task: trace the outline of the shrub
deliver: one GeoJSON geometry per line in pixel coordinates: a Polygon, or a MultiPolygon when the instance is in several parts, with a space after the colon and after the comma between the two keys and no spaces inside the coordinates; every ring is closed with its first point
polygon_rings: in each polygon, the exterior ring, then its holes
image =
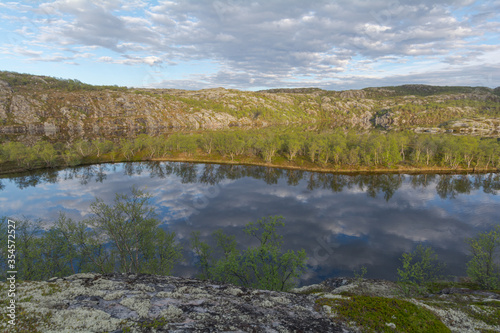
{"type": "Polygon", "coordinates": [[[493,230],[479,234],[475,237],[466,240],[470,248],[471,258],[467,265],[467,274],[474,282],[479,284],[482,288],[491,289],[500,289],[500,264],[498,258],[499,258],[500,242],[500,226],[496,226],[493,230]]]}
{"type": "Polygon", "coordinates": [[[215,248],[210,247],[207,243],[200,241],[199,233],[194,233],[191,242],[193,250],[199,258],[198,264],[201,269],[200,278],[216,280],[225,283],[232,283],[251,288],[283,291],[291,289],[295,284],[296,280],[305,270],[306,255],[304,250],[282,252],[282,236],[277,233],[276,228],[284,226],[283,217],[279,216],[271,216],[260,219],[255,223],[248,223],[244,230],[246,234],[259,240],[259,245],[242,251],[238,250],[234,236],[227,236],[221,231],[215,232],[216,244],[215,248]]]}
{"type": "Polygon", "coordinates": [[[427,284],[436,280],[440,277],[441,273],[444,268],[444,264],[439,262],[438,257],[432,248],[419,244],[418,244],[415,250],[408,253],[404,253],[400,259],[402,263],[402,268],[398,268],[397,271],[399,277],[398,280],[401,284],[404,294],[408,296],[414,288],[418,290],[416,291],[423,292],[427,284]]]}

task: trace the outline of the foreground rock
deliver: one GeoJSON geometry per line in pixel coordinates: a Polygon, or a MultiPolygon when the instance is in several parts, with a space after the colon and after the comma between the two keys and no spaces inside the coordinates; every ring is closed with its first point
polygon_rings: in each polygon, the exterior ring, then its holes
{"type": "Polygon", "coordinates": [[[335,323],[324,314],[315,310],[315,296],[258,290],[253,290],[192,279],[146,275],[119,275],[78,274],[60,279],[53,279],[48,282],[30,282],[21,284],[18,289],[20,296],[19,304],[26,312],[35,314],[46,321],[38,320],[41,332],[207,332],[351,332],[340,325],[335,323]]]}
{"type": "Polygon", "coordinates": [[[0,332],[111,332],[115,333],[132,332],[376,332],[500,332],[500,296],[498,292],[472,290],[465,288],[447,287],[432,294],[414,294],[410,297],[403,297],[401,287],[391,281],[341,278],[327,280],[318,284],[295,289],[290,293],[248,289],[219,283],[186,278],[145,275],[109,274],[105,275],[86,273],[43,281],[23,282],[18,284],[16,305],[17,325],[15,330],[7,324],[6,305],[8,301],[6,283],[0,283],[0,299],[3,303],[0,312],[0,332]]]}

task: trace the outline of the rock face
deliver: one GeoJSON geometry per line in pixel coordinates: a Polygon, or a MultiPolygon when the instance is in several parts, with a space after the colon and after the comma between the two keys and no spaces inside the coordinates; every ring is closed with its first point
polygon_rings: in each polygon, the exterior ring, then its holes
{"type": "MultiPolygon", "coordinates": [[[[348,127],[367,130],[377,127],[396,129],[433,128],[452,120],[482,116],[490,117],[494,122],[500,115],[500,93],[498,89],[462,87],[440,87],[417,85],[342,91],[327,91],[316,88],[278,89],[256,92],[232,90],[221,88],[188,91],[172,89],[144,89],[109,87],[98,87],[51,78],[4,72],[0,72],[0,134],[22,136],[42,135],[62,139],[133,136],[142,133],[155,135],[167,132],[227,129],[233,127],[258,127],[277,125],[309,124],[323,122],[335,127],[348,127]]],[[[491,135],[500,135],[498,131],[491,135]]]]}
{"type": "MultiPolygon", "coordinates": [[[[16,319],[19,327],[36,324],[29,332],[70,333],[111,332],[116,333],[137,332],[340,332],[347,333],[381,331],[376,322],[364,321],[365,311],[371,312],[371,318],[381,318],[383,326],[391,326],[394,332],[409,332],[403,327],[408,320],[423,320],[422,324],[426,324],[430,317],[419,317],[414,311],[430,313],[452,332],[500,332],[500,319],[498,312],[500,292],[473,290],[465,288],[447,287],[434,294],[417,294],[416,298],[402,296],[400,286],[394,282],[382,280],[343,278],[332,278],[317,284],[294,289],[289,293],[249,289],[221,283],[185,278],[150,275],[82,273],[62,278],[55,277],[47,281],[18,282],[16,293],[16,319]],[[373,301],[364,304],[370,308],[356,309],[350,306],[363,301],[366,297],[373,301]],[[407,317],[394,317],[394,312],[407,313],[407,317]],[[418,306],[408,313],[400,307],[418,306]],[[348,316],[341,314],[347,305],[348,316]],[[352,318],[358,318],[363,324],[352,318]]],[[[6,319],[7,307],[3,305],[0,309],[0,332],[12,332],[6,319]]],[[[0,300],[7,304],[8,283],[0,282],[0,300]]]]}
{"type": "Polygon", "coordinates": [[[112,274],[108,275],[90,274],[78,274],[64,278],[55,278],[45,282],[31,282],[22,284],[18,287],[19,299],[29,297],[29,301],[20,303],[25,311],[38,313],[42,317],[50,313],[50,317],[39,330],[44,332],[152,332],[152,327],[157,332],[352,332],[339,324],[335,323],[324,314],[315,309],[314,296],[289,293],[247,289],[192,279],[149,275],[138,275],[112,274]]]}

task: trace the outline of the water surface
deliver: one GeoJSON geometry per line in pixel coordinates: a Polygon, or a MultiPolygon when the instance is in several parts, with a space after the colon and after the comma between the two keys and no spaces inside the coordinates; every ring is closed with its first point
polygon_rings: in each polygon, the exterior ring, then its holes
{"type": "Polygon", "coordinates": [[[176,232],[180,242],[185,245],[185,260],[176,267],[175,275],[191,276],[195,274],[194,258],[187,245],[192,231],[199,231],[207,240],[217,228],[236,237],[242,246],[256,244],[243,233],[244,224],[264,216],[281,215],[285,218],[286,227],[282,230],[286,249],[305,249],[309,258],[309,269],[301,284],[315,283],[328,277],[353,275],[353,271],[365,265],[368,271],[367,277],[395,279],[400,256],[405,251],[412,250],[419,241],[432,246],[447,265],[447,275],[464,275],[468,249],[463,240],[498,224],[500,178],[499,174],[467,175],[406,175],[392,174],[370,175],[346,175],[244,166],[164,162],[108,164],[71,168],[59,171],[53,170],[6,177],[0,180],[0,212],[12,218],[28,217],[47,227],[54,223],[60,211],[77,221],[88,216],[90,204],[96,196],[111,204],[116,193],[128,193],[133,185],[152,193],[155,207],[164,227],[176,232]]]}

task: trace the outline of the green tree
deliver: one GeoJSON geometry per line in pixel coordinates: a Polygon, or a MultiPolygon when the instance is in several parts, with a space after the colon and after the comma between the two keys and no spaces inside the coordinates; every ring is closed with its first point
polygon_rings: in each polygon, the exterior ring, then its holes
{"type": "Polygon", "coordinates": [[[255,143],[266,163],[271,163],[273,158],[281,147],[282,145],[282,140],[276,135],[272,133],[267,136],[262,138],[255,143]]]}
{"type": "Polygon", "coordinates": [[[137,151],[137,146],[136,146],[134,141],[129,139],[121,139],[120,142],[120,152],[122,153],[126,160],[131,160],[134,155],[137,151]]]}
{"type": "Polygon", "coordinates": [[[71,245],[68,255],[70,259],[68,264],[74,272],[83,272],[96,271],[103,274],[113,272],[115,267],[113,254],[106,248],[107,239],[93,229],[89,228],[87,224],[83,221],[76,222],[62,214],[60,214],[55,226],[62,236],[65,242],[71,245]]]}
{"type": "MultiPolygon", "coordinates": [[[[47,277],[43,274],[45,267],[42,256],[40,236],[41,230],[40,225],[40,221],[33,222],[26,218],[24,218],[15,220],[16,240],[16,267],[18,278],[24,280],[39,280],[47,277]]],[[[1,247],[6,247],[7,241],[7,218],[4,217],[0,219],[2,226],[0,230],[2,232],[1,239],[3,243],[1,247]]],[[[6,258],[5,254],[2,258],[6,258]]]]}
{"type": "Polygon", "coordinates": [[[496,226],[493,230],[479,234],[475,237],[466,240],[469,246],[471,254],[471,258],[467,265],[467,270],[468,276],[482,287],[488,289],[496,289],[500,288],[500,263],[498,258],[500,258],[499,252],[500,248],[500,226],[496,226]]]}
{"type": "Polygon", "coordinates": [[[94,147],[90,142],[80,139],[76,141],[75,141],[72,146],[73,150],[75,151],[83,158],[90,156],[94,154],[94,147]]]}
{"type": "MultiPolygon", "coordinates": [[[[425,287],[427,284],[436,280],[440,277],[445,265],[439,261],[437,255],[434,250],[430,247],[425,246],[419,243],[414,251],[403,254],[401,258],[402,267],[397,269],[398,277],[398,281],[402,283],[403,287],[414,286],[421,287],[425,287]]],[[[404,289],[407,294],[411,289],[404,289]]]]}
{"type": "Polygon", "coordinates": [[[302,149],[303,141],[303,137],[299,134],[291,132],[284,137],[284,150],[286,154],[288,160],[290,161],[294,160],[299,151],[302,149]]]}
{"type": "Polygon", "coordinates": [[[114,146],[113,142],[108,140],[103,139],[105,140],[96,139],[91,142],[91,143],[94,148],[95,153],[97,157],[99,157],[103,154],[107,154],[113,150],[114,146]]]}
{"type": "Polygon", "coordinates": [[[283,216],[270,216],[259,220],[255,223],[248,223],[244,230],[246,234],[255,238],[259,241],[258,245],[241,251],[237,249],[237,245],[234,236],[228,236],[218,230],[214,235],[216,239],[216,247],[212,248],[205,242],[200,241],[199,233],[194,233],[190,243],[199,260],[198,264],[201,270],[200,277],[217,280],[227,283],[233,283],[248,287],[271,290],[288,290],[294,286],[298,277],[305,271],[306,254],[303,249],[296,253],[290,250],[286,252],[282,251],[283,237],[277,233],[277,228],[284,226],[283,216]]]}
{"type": "Polygon", "coordinates": [[[113,207],[107,204],[102,200],[98,198],[91,204],[90,209],[92,215],[86,222],[97,234],[109,240],[118,260],[120,272],[149,273],[154,273],[154,268],[162,267],[167,274],[175,262],[179,261],[180,253],[174,241],[175,233],[170,234],[158,229],[160,222],[157,218],[153,208],[149,204],[151,197],[150,195],[136,188],[132,188],[132,195],[116,194],[113,207]],[[162,246],[169,246],[168,250],[162,246]]]}
{"type": "Polygon", "coordinates": [[[57,161],[57,153],[53,146],[53,145],[48,142],[44,141],[38,141],[33,148],[36,153],[40,159],[44,162],[46,167],[52,167],[56,165],[57,161]]]}

